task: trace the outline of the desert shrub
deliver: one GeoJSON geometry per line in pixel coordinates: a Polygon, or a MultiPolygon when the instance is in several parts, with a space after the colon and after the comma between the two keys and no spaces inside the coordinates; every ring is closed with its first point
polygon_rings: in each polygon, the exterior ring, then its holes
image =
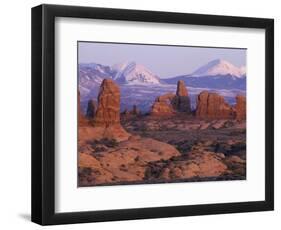
{"type": "Polygon", "coordinates": [[[102,152],[106,150],[106,148],[102,146],[98,146],[94,148],[96,149],[93,150],[93,153],[102,152]]]}
{"type": "Polygon", "coordinates": [[[88,167],[79,167],[78,171],[79,177],[82,176],[80,177],[87,176],[91,175],[92,171],[92,168],[88,167]]]}
{"type": "Polygon", "coordinates": [[[217,142],[207,148],[209,149],[207,150],[212,151],[218,153],[222,153],[226,155],[236,155],[242,153],[244,153],[246,150],[246,143],[242,142],[231,145],[224,143],[217,142]]]}
{"type": "Polygon", "coordinates": [[[239,143],[232,145],[230,150],[229,153],[230,154],[237,154],[243,152],[247,151],[246,150],[246,143],[242,142],[240,143],[239,143]]]}
{"type": "Polygon", "coordinates": [[[106,146],[106,147],[113,148],[117,146],[118,146],[118,142],[114,139],[113,139],[104,138],[100,140],[100,144],[102,144],[106,146]]]}
{"type": "Polygon", "coordinates": [[[148,166],[145,171],[145,179],[147,180],[151,179],[155,179],[159,178],[161,174],[163,169],[163,165],[161,164],[156,164],[150,163],[152,164],[148,164],[148,166]]]}
{"type": "Polygon", "coordinates": [[[93,149],[94,148],[99,144],[99,141],[97,140],[89,140],[85,142],[87,143],[86,144],[90,145],[93,149]]]}
{"type": "Polygon", "coordinates": [[[103,138],[99,140],[90,140],[86,142],[88,144],[93,148],[95,149],[96,147],[100,147],[100,145],[103,145],[107,147],[112,148],[118,146],[118,143],[116,139],[103,138]]]}
{"type": "Polygon", "coordinates": [[[183,141],[182,141],[174,143],[173,144],[180,153],[185,154],[186,154],[191,151],[192,147],[197,143],[194,141],[185,140],[183,141]]]}

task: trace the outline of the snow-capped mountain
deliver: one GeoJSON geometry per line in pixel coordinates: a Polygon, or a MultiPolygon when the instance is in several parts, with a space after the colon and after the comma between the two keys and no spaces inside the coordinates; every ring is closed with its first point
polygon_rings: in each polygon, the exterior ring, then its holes
{"type": "Polygon", "coordinates": [[[205,65],[201,67],[195,71],[191,74],[189,75],[195,77],[195,76],[199,77],[203,76],[210,76],[225,75],[229,75],[240,78],[243,77],[245,77],[246,71],[245,67],[243,66],[239,68],[228,62],[224,60],[220,59],[216,59],[216,60],[211,61],[205,65]]]}
{"type": "Polygon", "coordinates": [[[224,60],[216,59],[204,65],[193,72],[193,73],[165,79],[163,81],[168,84],[176,84],[178,80],[184,80],[187,86],[194,87],[203,88],[226,89],[235,89],[246,90],[246,67],[238,67],[224,60]]]}
{"type": "Polygon", "coordinates": [[[136,85],[143,84],[160,84],[160,80],[157,76],[144,66],[140,64],[138,64],[134,62],[126,62],[124,63],[118,64],[112,67],[112,68],[116,73],[113,79],[120,83],[131,84],[138,84],[136,85]]]}
{"type": "Polygon", "coordinates": [[[111,69],[111,67],[102,65],[101,64],[91,63],[88,63],[84,64],[79,64],[79,88],[81,95],[88,94],[91,90],[91,89],[96,87],[100,85],[105,78],[112,78],[115,74],[114,70],[111,69]]]}

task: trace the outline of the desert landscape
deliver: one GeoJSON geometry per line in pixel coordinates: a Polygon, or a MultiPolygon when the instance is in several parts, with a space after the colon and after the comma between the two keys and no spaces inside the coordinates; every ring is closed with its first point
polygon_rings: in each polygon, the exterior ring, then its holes
{"type": "Polygon", "coordinates": [[[246,73],[244,67],[239,68],[226,61],[218,59],[208,63],[190,75],[170,78],[160,78],[145,67],[134,62],[127,62],[117,67],[111,67],[93,63],[79,65],[78,112],[78,187],[89,186],[189,182],[240,180],[246,180],[246,73]]]}
{"type": "Polygon", "coordinates": [[[220,95],[206,91],[201,92],[198,96],[196,110],[192,112],[187,90],[183,81],[178,82],[176,94],[170,93],[162,95],[156,98],[149,114],[143,114],[135,107],[130,111],[120,111],[120,91],[118,86],[112,79],[104,79],[101,85],[97,103],[91,100],[89,101],[86,116],[79,109],[79,139],[78,143],[79,149],[79,186],[103,185],[110,184],[155,183],[161,183],[185,181],[227,180],[246,179],[246,101],[244,96],[237,96],[235,106],[228,105],[220,95]]]}

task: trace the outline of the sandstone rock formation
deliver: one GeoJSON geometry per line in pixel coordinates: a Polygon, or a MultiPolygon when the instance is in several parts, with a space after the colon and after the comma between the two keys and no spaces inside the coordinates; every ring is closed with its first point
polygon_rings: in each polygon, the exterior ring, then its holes
{"type": "Polygon", "coordinates": [[[152,107],[151,111],[151,115],[155,115],[159,116],[166,115],[170,115],[174,114],[175,111],[173,110],[172,106],[168,104],[165,102],[155,102],[152,107]]]}
{"type": "Polygon", "coordinates": [[[191,113],[190,99],[188,95],[188,94],[184,81],[180,80],[179,80],[177,84],[177,89],[176,96],[174,99],[174,103],[173,101],[174,107],[175,109],[180,112],[191,113]]]}
{"type": "Polygon", "coordinates": [[[173,101],[175,97],[175,94],[170,93],[166,93],[166,94],[160,96],[156,98],[156,99],[153,105],[152,106],[151,111],[151,115],[155,115],[159,116],[166,115],[171,115],[175,113],[174,109],[173,108],[173,101]]]}
{"type": "Polygon", "coordinates": [[[88,119],[92,119],[96,116],[95,115],[97,109],[97,105],[95,100],[91,99],[88,101],[86,116],[88,119]]]}
{"type": "Polygon", "coordinates": [[[166,102],[168,104],[172,105],[173,103],[174,98],[176,95],[172,93],[167,93],[163,95],[162,95],[158,97],[157,97],[155,101],[158,102],[166,102]]]}
{"type": "Polygon", "coordinates": [[[120,90],[117,84],[115,84],[113,80],[109,79],[104,79],[100,87],[100,89],[98,97],[98,105],[95,118],[94,121],[94,125],[97,126],[102,126],[107,127],[111,125],[118,124],[120,124],[120,90]]]}
{"type": "Polygon", "coordinates": [[[188,96],[188,94],[185,84],[183,80],[179,80],[177,84],[177,90],[176,95],[181,97],[186,96],[188,96]]]}
{"type": "MultiPolygon", "coordinates": [[[[155,161],[163,160],[167,160],[172,157],[181,155],[176,149],[176,148],[168,144],[149,138],[142,138],[138,136],[132,136],[126,141],[120,142],[116,148],[105,148],[96,155],[90,154],[89,149],[90,148],[85,148],[85,152],[80,153],[79,160],[80,175],[79,175],[80,186],[91,184],[120,183],[127,183],[131,181],[140,181],[144,179],[147,167],[148,164],[155,161]]],[[[90,151],[99,151],[100,145],[98,150],[97,147],[90,149],[90,151]]]]}
{"type": "Polygon", "coordinates": [[[187,89],[186,89],[184,81],[180,80],[177,85],[177,90],[176,94],[171,93],[167,93],[156,98],[156,99],[152,107],[151,114],[154,115],[171,115],[177,112],[182,112],[190,114],[191,112],[190,99],[188,95],[187,89]]]}
{"type": "Polygon", "coordinates": [[[233,119],[234,117],[234,111],[232,107],[228,104],[225,102],[224,98],[216,93],[210,93],[207,91],[202,91],[198,96],[197,100],[196,117],[204,119],[233,119]]]}
{"type": "Polygon", "coordinates": [[[222,175],[228,172],[227,166],[222,162],[223,154],[222,155],[211,152],[202,151],[204,152],[197,151],[193,151],[188,155],[187,159],[182,159],[180,158],[176,161],[169,162],[161,171],[161,173],[159,177],[166,180],[186,178],[190,178],[197,177],[201,178],[208,177],[217,177],[222,175]]]}
{"type": "Polygon", "coordinates": [[[114,139],[118,141],[127,140],[130,134],[126,132],[123,128],[120,123],[120,91],[118,85],[114,83],[114,81],[110,79],[104,79],[101,85],[98,97],[98,105],[96,113],[93,122],[93,127],[84,127],[83,129],[79,129],[79,140],[87,141],[93,139],[100,139],[105,138],[114,139]]]}
{"type": "Polygon", "coordinates": [[[237,95],[239,96],[236,96],[236,105],[234,106],[235,112],[235,119],[240,120],[246,120],[246,97],[241,95],[237,95]]]}

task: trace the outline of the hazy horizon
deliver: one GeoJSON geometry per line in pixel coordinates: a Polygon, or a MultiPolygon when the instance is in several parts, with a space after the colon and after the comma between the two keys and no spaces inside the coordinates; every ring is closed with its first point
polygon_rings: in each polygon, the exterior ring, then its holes
{"type": "Polygon", "coordinates": [[[222,59],[227,61],[238,67],[246,66],[246,49],[232,48],[221,48],[178,46],[148,45],[112,43],[88,42],[78,42],[78,63],[96,63],[109,66],[129,61],[133,61],[145,66],[161,78],[165,78],[185,74],[190,74],[198,68],[216,59],[222,59]]]}

